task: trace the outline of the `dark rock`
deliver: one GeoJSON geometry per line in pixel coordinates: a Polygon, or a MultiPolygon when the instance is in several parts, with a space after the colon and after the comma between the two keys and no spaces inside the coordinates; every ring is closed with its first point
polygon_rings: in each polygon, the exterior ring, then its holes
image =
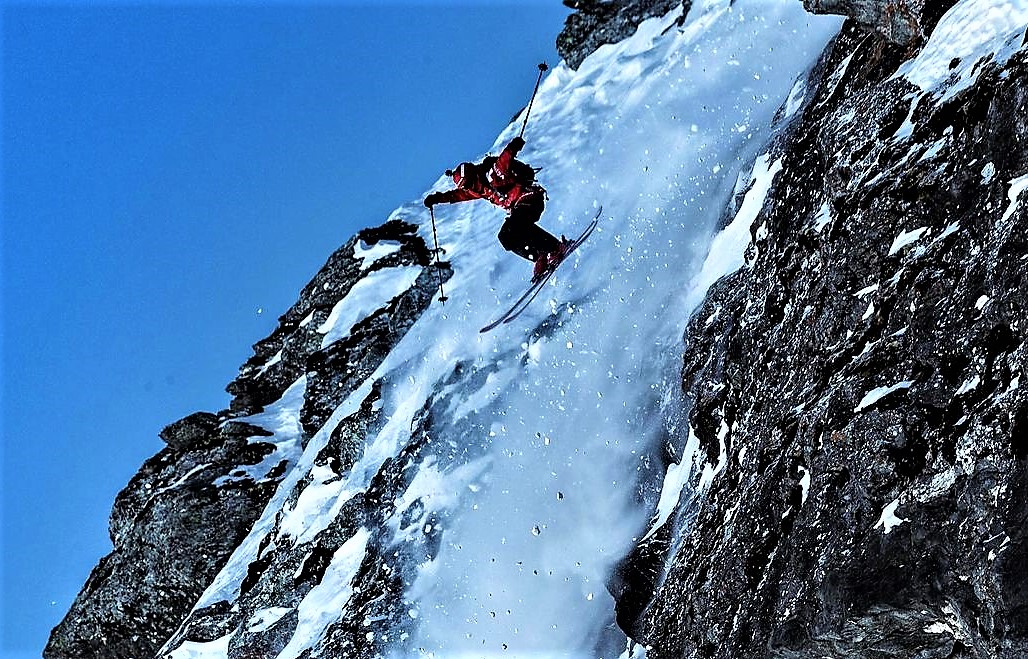
{"type": "MultiPolygon", "coordinates": [[[[364,275],[381,269],[406,265],[428,266],[432,260],[425,242],[416,234],[417,226],[400,220],[391,220],[380,227],[362,230],[330,257],[325,265],[300,293],[299,299],[279,320],[279,325],[270,336],[254,345],[254,355],[241,367],[239,377],[227,386],[227,391],[234,396],[231,408],[236,415],[256,413],[266,405],[280,398],[288,387],[306,372],[308,357],[320,349],[322,336],[317,329],[327,318],[333,308],[364,275]],[[354,249],[360,239],[372,246],[383,240],[397,241],[401,246],[395,252],[362,269],[362,262],[354,256],[354,249]]],[[[448,278],[450,272],[444,268],[441,272],[448,278]]]]}
{"type": "Polygon", "coordinates": [[[391,301],[388,305],[357,323],[347,337],[311,354],[307,361],[307,389],[300,421],[308,433],[312,433],[324,423],[335,408],[375,371],[395,344],[404,336],[414,322],[433,301],[438,285],[438,273],[434,267],[425,266],[412,287],[391,301]]]}
{"type": "Polygon", "coordinates": [[[564,4],[575,11],[567,17],[564,27],[556,41],[557,52],[571,69],[577,69],[585,58],[603,45],[617,42],[633,34],[640,23],[647,18],[663,16],[677,6],[681,8],[683,19],[691,4],[691,0],[565,0],[564,4]]]}
{"type": "Polygon", "coordinates": [[[849,17],[865,31],[873,32],[893,44],[903,46],[916,46],[924,43],[944,13],[955,4],[957,0],[803,0],[804,9],[815,14],[835,14],[849,17]]]}
{"type": "Polygon", "coordinates": [[[162,440],[172,448],[180,451],[189,449],[209,440],[215,433],[219,419],[216,415],[205,412],[197,412],[165,427],[159,435],[162,440]]]}
{"type": "MultiPolygon", "coordinates": [[[[905,53],[871,42],[852,24],[831,47],[803,116],[780,145],[784,166],[756,222],[748,266],[715,284],[688,327],[682,386],[693,404],[689,419],[702,447],[699,459],[721,468],[702,495],[683,505],[662,575],[645,607],[639,591],[653,576],[634,577],[624,611],[640,613],[620,622],[650,649],[647,657],[804,657],[1021,657],[1025,646],[1025,452],[1018,436],[1025,395],[1015,380],[1026,362],[1028,212],[1008,202],[1006,182],[1028,170],[1028,127],[1022,113],[1028,89],[1028,57],[1021,51],[1004,65],[984,64],[975,84],[956,98],[921,94],[902,78],[890,77],[905,53]],[[920,238],[907,247],[892,248],[898,236],[918,229],[920,238]],[[909,115],[910,135],[895,136],[909,115]]],[[[628,557],[622,573],[648,575],[661,563],[645,545],[628,557]]]]}

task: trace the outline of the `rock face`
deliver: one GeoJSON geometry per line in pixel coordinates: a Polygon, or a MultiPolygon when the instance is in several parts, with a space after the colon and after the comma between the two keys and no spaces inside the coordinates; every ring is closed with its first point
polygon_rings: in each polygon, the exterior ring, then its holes
{"type": "Polygon", "coordinates": [[[564,0],[564,5],[576,11],[566,19],[564,28],[558,36],[556,44],[558,53],[571,68],[577,69],[586,57],[604,44],[615,43],[630,35],[644,19],[665,15],[676,7],[681,7],[683,17],[691,5],[691,0],[564,0]]]}
{"type": "MultiPolygon", "coordinates": [[[[117,498],[109,525],[114,549],[95,569],[63,622],[54,630],[43,656],[50,658],[115,657],[153,657],[182,622],[260,516],[293,458],[287,449],[264,441],[272,433],[235,419],[262,411],[265,406],[279,399],[297,378],[305,375],[310,384],[303,422],[308,428],[351,391],[354,379],[374,368],[432,299],[440,277],[446,280],[452,272],[446,267],[436,272],[427,247],[412,225],[395,219],[378,228],[364,230],[339,249],[301,293],[298,302],[281,318],[276,332],[253,347],[255,353],[228,388],[234,396],[230,409],[217,414],[196,413],[166,427],[160,436],[169,446],[148,461],[117,498]],[[345,340],[322,347],[324,335],[319,329],[339,302],[362,280],[400,268],[410,269],[413,284],[355,325],[345,340]],[[346,370],[335,366],[346,355],[353,355],[346,370]]],[[[304,579],[318,578],[314,562],[306,568],[304,579]]],[[[202,616],[197,620],[208,626],[207,633],[218,626],[202,616]]],[[[345,431],[340,429],[338,441],[345,441],[345,431]]]]}
{"type": "Polygon", "coordinates": [[[923,43],[945,11],[954,4],[954,0],[803,0],[804,7],[810,12],[820,14],[836,14],[849,17],[864,30],[876,33],[893,44],[904,46],[916,46],[923,43]]]}
{"type": "Polygon", "coordinates": [[[1025,550],[1028,398],[1020,384],[1027,356],[1028,210],[1017,202],[1028,166],[1028,59],[1019,35],[982,60],[950,61],[937,86],[925,91],[895,73],[907,53],[876,43],[851,24],[830,48],[807,93],[805,113],[776,151],[783,167],[753,227],[747,266],[715,285],[689,325],[682,384],[693,405],[689,416],[707,478],[692,501],[680,505],[678,526],[639,546],[620,571],[621,623],[650,649],[647,657],[920,657],[1028,657],[1025,550]]]}

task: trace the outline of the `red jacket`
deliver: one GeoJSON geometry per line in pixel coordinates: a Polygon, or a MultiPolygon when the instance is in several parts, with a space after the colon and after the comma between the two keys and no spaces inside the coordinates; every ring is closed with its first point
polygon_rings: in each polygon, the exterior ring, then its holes
{"type": "Polygon", "coordinates": [[[528,184],[516,180],[511,171],[511,163],[525,143],[522,138],[516,137],[506,145],[497,158],[485,158],[482,164],[462,163],[453,171],[453,178],[457,187],[451,190],[432,194],[426,199],[426,203],[455,203],[478,199],[486,199],[496,205],[509,210],[528,195],[542,193],[544,188],[534,183],[528,184]]]}

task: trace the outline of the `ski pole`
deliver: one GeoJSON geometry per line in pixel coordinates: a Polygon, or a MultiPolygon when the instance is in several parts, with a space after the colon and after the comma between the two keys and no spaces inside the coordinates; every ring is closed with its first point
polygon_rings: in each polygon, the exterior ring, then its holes
{"type": "Polygon", "coordinates": [[[440,270],[441,266],[439,259],[440,248],[439,248],[436,229],[436,225],[434,217],[434,208],[430,205],[429,208],[433,231],[433,238],[435,246],[436,268],[439,285],[440,295],[439,301],[444,304],[448,298],[445,295],[443,288],[443,282],[440,270]]]}
{"type": "Polygon", "coordinates": [[[527,109],[523,125],[519,134],[519,137],[523,137],[527,124],[528,119],[544,72],[548,70],[548,67],[544,61],[538,65],[539,73],[531,99],[527,109]]]}

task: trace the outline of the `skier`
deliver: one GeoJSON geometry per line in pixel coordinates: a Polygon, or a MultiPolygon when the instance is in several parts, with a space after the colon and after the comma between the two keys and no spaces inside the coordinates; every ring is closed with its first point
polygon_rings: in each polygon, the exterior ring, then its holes
{"type": "Polygon", "coordinates": [[[509,212],[497,236],[504,248],[534,263],[532,282],[537,282],[563,259],[572,243],[565,238],[558,239],[537,224],[544,210],[546,192],[535,180],[535,170],[515,157],[525,144],[524,138],[517,136],[506,145],[498,157],[488,156],[480,163],[463,162],[445,173],[452,178],[457,187],[449,191],[430,193],[423,202],[429,208],[442,203],[456,203],[479,199],[485,199],[509,212]]]}

